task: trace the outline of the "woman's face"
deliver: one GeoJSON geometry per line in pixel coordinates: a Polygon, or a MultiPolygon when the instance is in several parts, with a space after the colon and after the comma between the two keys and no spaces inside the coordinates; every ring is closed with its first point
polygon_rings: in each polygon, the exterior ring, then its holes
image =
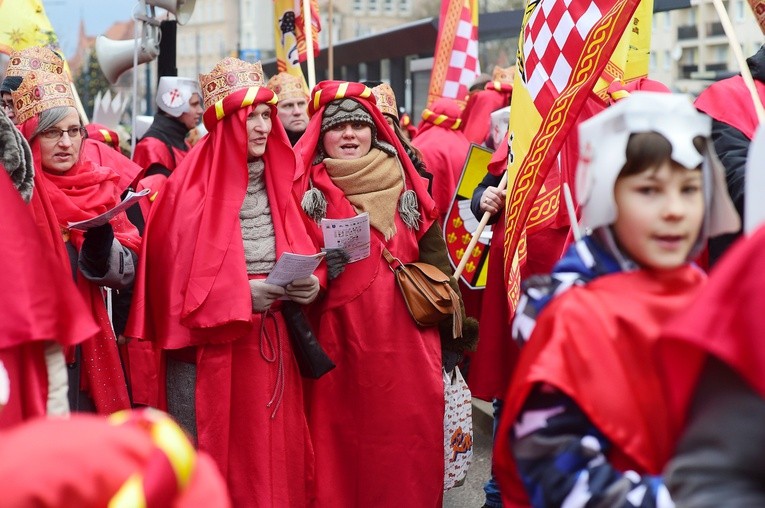
{"type": "Polygon", "coordinates": [[[41,164],[44,171],[58,174],[62,174],[72,169],[79,157],[83,136],[83,130],[78,113],[73,107],[65,118],[53,126],[37,134],[41,151],[41,164]]]}
{"type": "Polygon", "coordinates": [[[263,156],[266,147],[268,136],[272,128],[271,109],[267,104],[260,103],[249,114],[247,120],[248,146],[248,161],[252,161],[263,156]]]}
{"type": "Polygon", "coordinates": [[[326,132],[323,137],[323,145],[325,153],[331,158],[348,160],[357,159],[369,153],[372,141],[372,130],[368,124],[360,122],[346,122],[337,125],[326,132]]]}

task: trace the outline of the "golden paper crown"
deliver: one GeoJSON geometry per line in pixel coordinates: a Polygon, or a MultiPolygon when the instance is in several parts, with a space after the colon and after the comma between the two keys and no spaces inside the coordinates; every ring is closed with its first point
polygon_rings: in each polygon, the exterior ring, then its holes
{"type": "Polygon", "coordinates": [[[303,99],[308,100],[309,96],[306,86],[302,77],[295,76],[286,72],[280,72],[269,79],[266,86],[277,95],[279,101],[293,99],[303,99]]]}
{"type": "Polygon", "coordinates": [[[496,82],[507,84],[513,84],[516,66],[512,66],[507,68],[502,68],[496,65],[493,70],[492,75],[491,81],[496,82]]]}
{"type": "Polygon", "coordinates": [[[378,109],[384,114],[393,115],[397,120],[399,116],[396,102],[395,95],[391,87],[387,83],[383,83],[372,88],[372,91],[376,99],[378,109]]]}
{"type": "Polygon", "coordinates": [[[56,107],[75,107],[75,100],[67,78],[60,74],[44,72],[28,72],[17,90],[12,92],[12,98],[18,122],[22,123],[43,111],[56,107]]]}
{"type": "Polygon", "coordinates": [[[263,70],[260,61],[253,64],[232,57],[226,57],[217,64],[209,74],[200,74],[199,79],[204,97],[204,106],[205,110],[233,92],[244,88],[265,86],[263,70]]]}
{"type": "Polygon", "coordinates": [[[10,56],[9,62],[5,76],[14,76],[23,77],[29,72],[45,72],[62,75],[64,71],[64,62],[57,54],[48,48],[44,47],[32,46],[19,51],[13,51],[10,56]]]}

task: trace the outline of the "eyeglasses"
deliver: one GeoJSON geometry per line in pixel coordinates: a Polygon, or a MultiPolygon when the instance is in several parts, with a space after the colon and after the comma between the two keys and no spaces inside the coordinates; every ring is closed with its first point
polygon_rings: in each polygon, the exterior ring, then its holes
{"type": "Polygon", "coordinates": [[[67,129],[61,129],[53,127],[45,130],[38,134],[43,138],[49,140],[58,140],[62,138],[65,133],[72,139],[78,138],[84,135],[85,131],[84,127],[71,127],[67,129]]]}

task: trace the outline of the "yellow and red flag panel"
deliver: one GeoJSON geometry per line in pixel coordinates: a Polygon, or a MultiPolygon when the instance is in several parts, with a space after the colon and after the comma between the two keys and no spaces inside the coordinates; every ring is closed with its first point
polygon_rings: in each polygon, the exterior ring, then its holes
{"type": "MultiPolygon", "coordinates": [[[[279,72],[288,72],[293,75],[303,77],[302,71],[299,64],[307,59],[305,25],[304,16],[302,6],[302,0],[274,0],[274,27],[277,67],[279,72]]],[[[318,0],[310,0],[311,32],[310,38],[312,39],[314,56],[319,53],[318,34],[321,30],[318,0]]]]}
{"type": "Polygon", "coordinates": [[[574,126],[581,110],[627,29],[631,26],[639,0],[531,0],[526,4],[519,42],[517,68],[512,98],[509,134],[510,144],[506,213],[505,254],[505,274],[508,288],[508,302],[512,315],[520,295],[519,264],[525,252],[525,234],[552,221],[558,214],[560,193],[559,184],[544,184],[570,129],[574,126]]]}
{"type": "MultiPolygon", "coordinates": [[[[470,207],[473,192],[487,173],[487,167],[491,159],[492,151],[476,144],[472,144],[467,156],[457,188],[444,224],[444,236],[450,260],[454,267],[458,266],[472,237],[478,226],[479,220],[474,217],[470,207]]],[[[461,275],[462,280],[472,289],[480,289],[486,286],[489,250],[489,244],[491,237],[491,228],[489,225],[484,231],[471,253],[467,263],[461,275]]]]}
{"type": "Polygon", "coordinates": [[[43,4],[40,0],[0,0],[0,52],[7,54],[14,50],[20,50],[33,46],[45,46],[55,51],[63,56],[60,49],[57,36],[45,12],[43,4]]]}
{"type": "Polygon", "coordinates": [[[477,0],[442,0],[439,22],[439,28],[435,51],[427,104],[429,106],[432,102],[441,97],[456,99],[464,105],[469,87],[480,74],[480,66],[478,58],[478,11],[477,0]]]}

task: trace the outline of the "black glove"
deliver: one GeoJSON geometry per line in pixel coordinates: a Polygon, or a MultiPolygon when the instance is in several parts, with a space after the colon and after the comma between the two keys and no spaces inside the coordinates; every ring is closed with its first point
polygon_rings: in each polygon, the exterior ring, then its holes
{"type": "Polygon", "coordinates": [[[327,264],[329,281],[337,277],[344,271],[345,265],[349,262],[350,258],[347,252],[340,248],[323,249],[326,253],[325,259],[327,264]]]}
{"type": "Polygon", "coordinates": [[[113,229],[110,223],[105,224],[88,230],[84,233],[84,241],[81,250],[81,262],[94,277],[102,277],[107,273],[108,267],[108,262],[114,237],[113,229]]]}

